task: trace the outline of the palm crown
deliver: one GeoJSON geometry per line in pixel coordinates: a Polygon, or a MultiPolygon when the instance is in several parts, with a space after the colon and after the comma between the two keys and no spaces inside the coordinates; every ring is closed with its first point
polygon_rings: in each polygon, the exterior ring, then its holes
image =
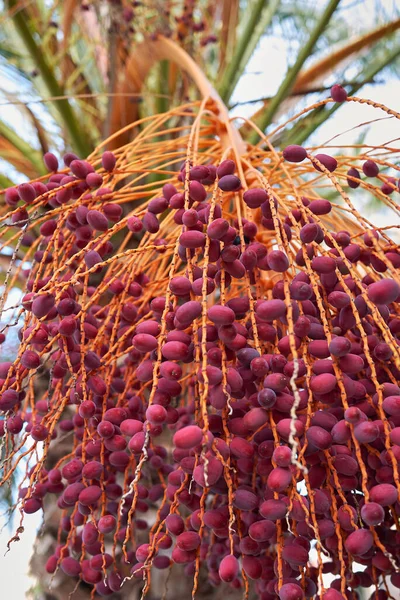
{"type": "MultiPolygon", "coordinates": [[[[3,163],[2,175],[4,187],[10,184],[19,172],[29,178],[45,173],[41,155],[50,148],[61,151],[70,148],[82,156],[86,155],[105,137],[143,116],[162,111],[196,96],[190,74],[184,73],[174,64],[174,56],[157,62],[147,54],[146,41],[162,33],[174,40],[191,55],[229,106],[234,91],[262,37],[269,34],[291,39],[290,64],[277,93],[254,114],[255,120],[263,131],[278,117],[291,112],[301,96],[320,88],[327,75],[351,73],[349,84],[350,94],[355,94],[365,82],[370,82],[387,66],[395,67],[399,52],[395,34],[400,24],[400,19],[375,8],[374,29],[366,30],[360,28],[357,36],[350,34],[355,22],[346,21],[347,11],[338,0],[318,5],[318,12],[289,2],[255,0],[251,2],[228,1],[146,2],[69,1],[58,3],[35,2],[24,6],[14,0],[7,0],[3,20],[7,19],[8,27],[3,29],[0,50],[5,87],[3,105],[20,110],[25,122],[31,122],[31,135],[21,135],[5,117],[0,122],[2,141],[0,155],[12,168],[3,163]]],[[[291,127],[281,141],[301,144],[337,107],[326,109],[319,107],[291,127]]],[[[257,136],[253,133],[249,138],[253,143],[257,136]]]]}

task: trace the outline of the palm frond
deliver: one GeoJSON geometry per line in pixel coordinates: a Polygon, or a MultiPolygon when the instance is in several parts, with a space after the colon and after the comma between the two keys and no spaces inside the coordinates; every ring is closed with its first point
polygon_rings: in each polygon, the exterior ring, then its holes
{"type": "MultiPolygon", "coordinates": [[[[51,96],[63,96],[63,90],[54,74],[52,69],[45,56],[36,42],[29,27],[29,21],[24,8],[13,12],[13,20],[17,31],[21,39],[25,45],[31,59],[36,66],[51,96]]],[[[89,152],[90,147],[86,139],[82,136],[73,110],[68,100],[61,100],[55,105],[64,126],[68,132],[78,152],[80,152],[85,155],[89,152]]],[[[17,3],[16,0],[8,0],[7,5],[10,10],[15,9],[17,3]]]]}
{"type": "Polygon", "coordinates": [[[42,154],[37,150],[32,147],[23,139],[10,127],[5,123],[0,120],[0,157],[9,162],[16,168],[29,177],[34,177],[45,173],[45,169],[42,158],[42,154]]]}
{"type": "Polygon", "coordinates": [[[247,16],[243,31],[236,43],[235,50],[227,67],[224,71],[221,81],[218,85],[217,88],[224,102],[228,102],[254,51],[261,38],[266,32],[279,7],[280,0],[274,0],[268,3],[263,0],[257,0],[256,4],[252,4],[247,16]]]}
{"type": "MultiPolygon", "coordinates": [[[[396,31],[400,28],[400,19],[397,19],[359,37],[359,38],[344,45],[340,44],[336,50],[329,52],[329,55],[315,62],[315,64],[298,74],[289,97],[282,103],[276,113],[275,118],[277,119],[282,115],[287,113],[296,103],[296,96],[299,94],[305,94],[309,91],[311,92],[320,85],[327,77],[338,69],[344,69],[349,61],[354,62],[358,58],[360,54],[365,53],[370,47],[378,42],[383,38],[387,39],[396,31]]],[[[252,115],[251,119],[258,122],[262,117],[271,99],[264,101],[263,105],[256,113],[252,115]]],[[[358,81],[371,81],[364,79],[360,79],[361,73],[358,77],[358,81]]]]}

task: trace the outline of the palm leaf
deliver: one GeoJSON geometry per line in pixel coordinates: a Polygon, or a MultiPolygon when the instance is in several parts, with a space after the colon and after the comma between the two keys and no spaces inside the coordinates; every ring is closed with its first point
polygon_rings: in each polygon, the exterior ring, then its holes
{"type": "MultiPolygon", "coordinates": [[[[340,108],[340,104],[335,104],[330,107],[321,107],[317,108],[298,121],[289,134],[276,143],[287,144],[290,137],[290,143],[303,144],[318,127],[336,112],[340,108]]],[[[379,73],[395,61],[400,57],[400,48],[395,46],[391,52],[385,53],[382,59],[375,62],[377,63],[368,64],[362,69],[357,78],[358,83],[352,85],[349,91],[350,96],[355,95],[364,84],[364,82],[371,81],[379,73]]]]}
{"type": "Polygon", "coordinates": [[[15,167],[22,173],[31,178],[36,177],[45,173],[45,168],[43,162],[41,153],[34,149],[11,128],[1,120],[0,123],[0,156],[15,167]]]}
{"type": "Polygon", "coordinates": [[[349,60],[354,60],[360,53],[364,53],[369,47],[382,39],[390,36],[400,28],[400,18],[399,18],[376,29],[364,35],[335,51],[300,74],[297,79],[293,88],[293,92],[297,92],[305,90],[311,85],[315,86],[330,72],[334,69],[339,67],[343,68],[343,63],[347,64],[349,60]]]}
{"type": "MultiPolygon", "coordinates": [[[[353,61],[370,47],[382,39],[388,37],[400,28],[400,18],[396,20],[380,27],[339,48],[335,51],[317,62],[309,68],[299,73],[291,92],[291,97],[287,99],[281,104],[280,108],[276,113],[276,118],[285,113],[295,104],[296,100],[293,96],[300,94],[304,94],[321,84],[328,74],[332,73],[333,69],[342,68],[350,61],[353,61]]],[[[261,118],[270,100],[266,100],[261,108],[256,113],[252,115],[251,119],[258,122],[261,118]]]]}
{"type": "Polygon", "coordinates": [[[236,44],[236,48],[217,88],[223,100],[228,102],[243,72],[261,37],[265,32],[270,24],[280,4],[280,0],[274,0],[268,4],[263,0],[258,0],[248,12],[249,15],[242,34],[236,44]]]}
{"type": "MultiPolygon", "coordinates": [[[[257,121],[258,126],[263,132],[271,121],[283,100],[289,95],[293,88],[296,79],[303,65],[312,53],[318,40],[327,26],[338,5],[341,0],[330,0],[317,21],[306,42],[302,47],[293,65],[288,71],[277,92],[257,121]]],[[[258,136],[254,132],[250,138],[253,143],[258,136]]]]}
{"type": "Polygon", "coordinates": [[[239,0],[221,0],[217,5],[217,10],[219,10],[221,14],[221,20],[222,26],[220,34],[219,47],[219,73],[223,74],[227,65],[231,62],[237,37],[236,33],[239,20],[240,10],[240,4],[239,0]]]}
{"type": "Polygon", "coordinates": [[[62,32],[63,34],[61,46],[62,60],[62,65],[61,69],[64,79],[68,77],[70,72],[70,63],[66,60],[69,48],[70,38],[72,28],[74,19],[74,14],[76,9],[78,5],[78,0],[65,0],[63,9],[62,20],[62,32]]]}
{"type": "MultiPolygon", "coordinates": [[[[59,84],[48,61],[39,46],[38,46],[30,29],[27,15],[24,9],[13,12],[13,20],[17,31],[21,39],[25,45],[30,56],[36,65],[51,96],[62,96],[63,92],[62,88],[59,84]]],[[[59,101],[56,105],[56,109],[78,152],[83,154],[87,154],[90,147],[86,139],[82,136],[73,110],[67,99],[59,101]]],[[[16,6],[16,0],[8,0],[7,5],[9,9],[13,10],[16,6]]]]}

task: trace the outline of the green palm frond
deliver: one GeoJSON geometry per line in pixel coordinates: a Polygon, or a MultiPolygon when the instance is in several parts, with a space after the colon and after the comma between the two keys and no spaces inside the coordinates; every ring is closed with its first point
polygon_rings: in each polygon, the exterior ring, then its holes
{"type": "MultiPolygon", "coordinates": [[[[145,35],[156,35],[158,31],[170,35],[189,53],[212,80],[225,101],[229,102],[262,38],[268,36],[286,40],[288,61],[292,64],[273,98],[265,102],[256,119],[263,130],[300,102],[306,89],[299,91],[300,80],[309,67],[331,52],[331,48],[344,46],[357,35],[368,35],[364,25],[352,22],[349,15],[363,6],[358,0],[349,8],[338,0],[328,0],[315,6],[303,1],[275,0],[268,2],[257,0],[214,0],[197,0],[195,19],[200,31],[194,33],[179,19],[184,3],[149,1],[136,8],[134,21],[126,23],[123,19],[122,10],[104,0],[83,6],[76,0],[46,2],[42,0],[22,6],[15,0],[6,0],[3,21],[7,20],[7,26],[0,29],[0,94],[12,84],[15,100],[21,102],[22,120],[28,115],[22,103],[27,103],[33,125],[25,139],[18,139],[19,131],[14,130],[15,152],[24,152],[28,163],[20,173],[31,176],[27,171],[34,168],[36,175],[42,174],[41,155],[46,145],[39,123],[44,124],[50,146],[61,153],[69,148],[84,156],[105,136],[136,118],[165,110],[167,103],[180,103],[195,93],[192,83],[168,61],[147,73],[142,79],[133,81],[129,62],[138,52],[145,35]],[[203,43],[212,34],[216,39],[216,43],[203,43]],[[119,118],[112,117],[118,110],[119,118]],[[167,5],[171,13],[164,12],[167,5]]],[[[397,73],[400,67],[391,53],[391,41],[389,37],[370,46],[367,58],[358,55],[352,64],[359,74],[351,78],[357,85],[366,81],[366,73],[373,64],[397,73]]],[[[291,131],[297,140],[320,126],[330,113],[326,110],[309,116],[291,131]]],[[[378,28],[399,18],[399,9],[389,9],[377,2],[372,23],[378,28]]],[[[0,157],[18,169],[15,157],[0,147],[0,157]]],[[[346,72],[335,66],[336,78],[346,80],[346,72]]],[[[3,172],[3,181],[12,180],[8,173],[3,172]]],[[[329,61],[323,75],[328,76],[329,61]]],[[[310,88],[319,86],[310,81],[310,88]]],[[[4,121],[3,129],[11,124],[4,121]]]]}

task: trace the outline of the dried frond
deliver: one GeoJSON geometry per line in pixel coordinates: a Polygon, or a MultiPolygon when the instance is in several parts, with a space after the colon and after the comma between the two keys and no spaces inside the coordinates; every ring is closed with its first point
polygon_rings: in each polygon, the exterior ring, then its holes
{"type": "Polygon", "coordinates": [[[400,27],[400,19],[397,19],[378,28],[339,48],[328,56],[300,74],[299,75],[293,89],[293,93],[302,91],[308,87],[318,85],[328,72],[331,72],[348,59],[354,60],[359,54],[367,49],[373,44],[397,31],[400,27]]]}
{"type": "MultiPolygon", "coordinates": [[[[388,37],[400,28],[400,19],[396,19],[346,44],[342,45],[325,57],[317,62],[309,68],[299,73],[292,90],[292,96],[284,101],[276,115],[277,118],[286,113],[296,104],[296,100],[295,96],[309,91],[321,84],[326,76],[340,67],[344,67],[346,62],[353,61],[362,53],[380,40],[388,37]]],[[[262,115],[269,101],[265,101],[263,106],[252,115],[251,119],[257,122],[262,115]]]]}

